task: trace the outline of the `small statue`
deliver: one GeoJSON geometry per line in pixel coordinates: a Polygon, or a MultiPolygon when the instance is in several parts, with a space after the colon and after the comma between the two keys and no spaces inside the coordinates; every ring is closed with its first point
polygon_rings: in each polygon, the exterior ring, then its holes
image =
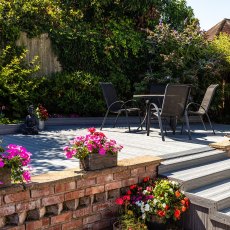
{"type": "Polygon", "coordinates": [[[25,135],[31,135],[38,134],[37,119],[34,113],[34,106],[32,105],[31,104],[28,108],[28,113],[29,113],[26,117],[25,123],[21,125],[20,130],[21,128],[21,132],[25,135]]]}

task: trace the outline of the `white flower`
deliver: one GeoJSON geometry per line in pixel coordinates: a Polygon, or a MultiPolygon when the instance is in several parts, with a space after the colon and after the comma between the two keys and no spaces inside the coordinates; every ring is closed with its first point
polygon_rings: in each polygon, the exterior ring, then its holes
{"type": "Polygon", "coordinates": [[[158,201],[156,200],[158,199],[154,199],[153,201],[154,205],[156,205],[158,201]]]}
{"type": "Polygon", "coordinates": [[[173,189],[171,188],[168,190],[172,193],[173,193],[173,189]]]}
{"type": "Polygon", "coordinates": [[[164,209],[166,206],[166,204],[164,203],[162,205],[164,209]]]}
{"type": "Polygon", "coordinates": [[[142,219],[145,219],[146,218],[146,214],[144,212],[142,215],[142,219]]]}
{"type": "Polygon", "coordinates": [[[143,192],[141,192],[145,195],[147,192],[147,190],[143,190],[143,192]]]}
{"type": "Polygon", "coordinates": [[[150,209],[150,205],[148,204],[146,204],[144,210],[148,212],[150,209]]]}

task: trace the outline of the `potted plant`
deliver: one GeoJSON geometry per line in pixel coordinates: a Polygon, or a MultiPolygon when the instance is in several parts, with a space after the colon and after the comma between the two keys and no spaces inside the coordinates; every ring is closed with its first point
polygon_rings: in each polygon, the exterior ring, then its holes
{"type": "Polygon", "coordinates": [[[100,132],[97,132],[95,128],[88,128],[89,133],[84,136],[77,136],[70,142],[70,146],[63,147],[67,158],[71,158],[74,157],[80,160],[80,167],[86,170],[96,170],[116,166],[117,164],[117,154],[123,147],[117,144],[115,140],[110,140],[106,137],[104,133],[100,132]]]}
{"type": "Polygon", "coordinates": [[[116,203],[122,206],[126,209],[133,212],[136,219],[142,218],[146,223],[149,229],[156,229],[160,230],[169,229],[178,229],[175,223],[177,223],[180,219],[182,214],[188,209],[189,205],[189,201],[187,197],[180,191],[180,186],[178,183],[165,179],[161,179],[153,180],[147,177],[141,184],[137,185],[132,185],[125,195],[117,199],[116,203]]]}
{"type": "Polygon", "coordinates": [[[31,153],[29,152],[22,146],[11,144],[9,145],[8,145],[6,150],[4,150],[1,146],[0,149],[0,187],[11,185],[11,180],[14,182],[19,182],[23,183],[24,181],[29,182],[30,180],[30,173],[28,169],[25,167],[29,165],[31,153]]]}
{"type": "Polygon", "coordinates": [[[44,130],[45,124],[45,122],[44,121],[48,119],[49,115],[47,109],[40,104],[39,104],[35,111],[36,113],[36,115],[38,119],[38,126],[39,130],[44,130]]]}

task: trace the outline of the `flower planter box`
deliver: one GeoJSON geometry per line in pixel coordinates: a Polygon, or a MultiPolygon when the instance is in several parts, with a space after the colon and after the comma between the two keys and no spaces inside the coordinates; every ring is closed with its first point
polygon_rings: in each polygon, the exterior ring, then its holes
{"type": "Polygon", "coordinates": [[[12,185],[11,184],[11,170],[12,169],[8,168],[4,167],[6,168],[0,168],[0,180],[2,183],[0,184],[0,188],[8,186],[12,185]]]}
{"type": "Polygon", "coordinates": [[[89,154],[87,157],[82,160],[80,160],[80,168],[85,170],[87,171],[103,169],[112,167],[117,166],[117,154],[112,154],[114,155],[108,154],[104,155],[96,154],[89,154]]]}

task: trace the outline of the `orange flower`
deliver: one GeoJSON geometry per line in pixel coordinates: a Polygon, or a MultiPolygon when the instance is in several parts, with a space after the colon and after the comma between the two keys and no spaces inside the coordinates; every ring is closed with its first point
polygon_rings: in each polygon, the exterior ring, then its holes
{"type": "Polygon", "coordinates": [[[181,194],[178,190],[175,192],[175,196],[178,198],[179,198],[181,194]]]}
{"type": "Polygon", "coordinates": [[[185,200],[181,200],[181,204],[185,205],[184,204],[186,203],[185,200]]]}
{"type": "Polygon", "coordinates": [[[182,206],[181,211],[184,212],[185,212],[187,208],[184,206],[182,206]]]}
{"type": "Polygon", "coordinates": [[[180,214],[181,214],[180,210],[176,209],[174,212],[174,216],[176,219],[180,219],[180,214]]]}

